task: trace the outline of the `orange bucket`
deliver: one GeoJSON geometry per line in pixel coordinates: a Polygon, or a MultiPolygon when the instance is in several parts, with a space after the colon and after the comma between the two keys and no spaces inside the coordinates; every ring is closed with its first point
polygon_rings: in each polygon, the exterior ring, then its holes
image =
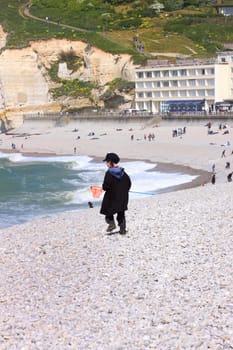
{"type": "Polygon", "coordinates": [[[102,187],[98,186],[91,186],[90,189],[92,193],[93,198],[98,198],[101,196],[103,189],[102,191],[102,187]]]}

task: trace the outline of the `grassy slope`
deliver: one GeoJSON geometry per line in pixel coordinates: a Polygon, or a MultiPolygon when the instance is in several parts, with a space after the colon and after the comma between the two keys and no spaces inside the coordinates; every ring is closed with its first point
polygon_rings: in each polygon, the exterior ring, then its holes
{"type": "MultiPolygon", "coordinates": [[[[197,17],[198,11],[188,12],[190,18],[185,18],[187,12],[183,12],[174,13],[168,17],[162,16],[159,18],[146,18],[142,19],[142,25],[136,30],[132,31],[132,29],[106,31],[103,25],[103,19],[99,26],[98,21],[95,23],[97,31],[83,32],[48,23],[39,22],[29,18],[23,18],[19,15],[18,8],[25,2],[22,0],[1,0],[0,22],[3,26],[5,31],[9,33],[7,43],[7,47],[22,47],[27,45],[29,40],[33,40],[53,38],[67,38],[77,40],[82,40],[100,48],[107,52],[118,53],[128,53],[134,56],[149,56],[152,52],[177,53],[189,55],[196,57],[207,57],[213,55],[217,48],[222,49],[221,42],[233,42],[233,17],[208,17],[197,17]],[[143,55],[138,54],[133,41],[135,35],[142,43],[145,50],[143,55]]],[[[40,7],[31,6],[30,12],[41,18],[51,15],[51,19],[66,24],[81,26],[80,14],[76,13],[69,17],[70,13],[63,10],[62,8],[44,7],[40,4],[40,7]]],[[[90,10],[90,18],[92,18],[93,10],[90,10]]]]}

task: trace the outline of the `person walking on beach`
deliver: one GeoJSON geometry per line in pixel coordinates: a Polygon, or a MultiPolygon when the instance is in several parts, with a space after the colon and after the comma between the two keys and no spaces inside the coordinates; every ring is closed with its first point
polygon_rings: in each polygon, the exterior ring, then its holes
{"type": "Polygon", "coordinates": [[[116,227],[114,218],[114,214],[118,214],[116,218],[120,229],[119,234],[126,234],[126,225],[125,212],[128,208],[128,195],[131,185],[131,180],[125,170],[117,165],[120,160],[119,156],[115,153],[107,153],[104,160],[109,170],[106,171],[102,187],[105,192],[100,211],[101,214],[105,215],[105,220],[108,225],[106,232],[112,232],[116,227]]]}
{"type": "Polygon", "coordinates": [[[216,181],[216,177],[215,172],[213,175],[212,173],[211,182],[213,185],[214,185],[216,181]]]}
{"type": "Polygon", "coordinates": [[[232,172],[227,175],[227,180],[228,182],[232,182],[232,177],[233,173],[232,172]]]}

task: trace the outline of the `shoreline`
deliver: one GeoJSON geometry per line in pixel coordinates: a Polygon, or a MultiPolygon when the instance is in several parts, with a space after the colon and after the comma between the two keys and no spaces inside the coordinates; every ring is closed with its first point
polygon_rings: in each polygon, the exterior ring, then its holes
{"type": "MultiPolygon", "coordinates": [[[[210,176],[209,172],[198,169],[194,169],[188,166],[166,163],[156,162],[156,166],[151,169],[145,171],[148,172],[154,172],[166,174],[169,173],[177,173],[181,175],[188,175],[195,176],[196,178],[188,182],[177,185],[170,186],[152,191],[151,194],[155,195],[159,195],[164,193],[173,192],[181,190],[186,190],[195,187],[202,186],[209,182],[210,176]]],[[[58,157],[71,156],[75,156],[72,154],[67,155],[51,154],[45,154],[37,152],[13,152],[16,150],[9,150],[5,152],[1,149],[6,155],[6,156],[13,153],[21,154],[26,157],[50,157],[54,160],[58,157]]],[[[89,210],[89,206],[86,207],[78,208],[70,210],[64,207],[62,212],[60,209],[56,212],[55,209],[54,213],[49,215],[51,218],[59,213],[80,212],[80,210],[89,210]]],[[[9,227],[13,227],[16,225],[22,225],[27,222],[31,222],[38,219],[37,215],[36,215],[19,223],[13,223],[6,226],[0,227],[0,230],[9,227]]],[[[130,162],[141,161],[147,163],[155,163],[149,160],[123,158],[120,162],[130,162]]],[[[102,162],[102,158],[93,156],[87,156],[91,158],[91,162],[95,163],[102,162]]],[[[39,215],[40,218],[47,217],[46,213],[39,215]]],[[[101,201],[94,204],[97,208],[100,206],[101,201]]],[[[131,201],[137,200],[140,198],[134,198],[129,200],[131,201]]],[[[77,207],[81,204],[77,203],[77,207]]]]}
{"type": "Polygon", "coordinates": [[[168,172],[180,172],[182,169],[182,173],[190,175],[197,176],[195,179],[187,183],[185,183],[175,186],[168,187],[167,189],[161,190],[158,191],[158,194],[163,193],[174,191],[184,190],[200,186],[204,186],[208,183],[210,182],[211,176],[212,173],[204,170],[191,168],[191,167],[183,165],[179,165],[171,163],[162,163],[158,162],[156,167],[158,171],[170,173],[168,172]]]}
{"type": "MultiPolygon", "coordinates": [[[[167,188],[156,191],[158,194],[166,192],[177,191],[177,190],[186,189],[199,186],[204,185],[210,182],[211,172],[205,170],[192,168],[192,167],[180,164],[170,163],[156,162],[155,160],[156,165],[154,169],[147,170],[148,172],[153,171],[168,173],[178,173],[196,176],[196,178],[188,183],[184,183],[179,185],[167,187],[167,188]]],[[[8,154],[15,153],[21,154],[26,157],[53,157],[74,156],[74,154],[65,154],[33,152],[26,152],[18,150],[1,149],[0,147],[0,152],[8,154]]],[[[148,159],[138,159],[122,158],[121,162],[127,162],[140,161],[148,163],[155,163],[148,159]]],[[[91,162],[102,162],[102,158],[97,156],[91,155],[85,155],[88,157],[92,158],[91,162]]]]}

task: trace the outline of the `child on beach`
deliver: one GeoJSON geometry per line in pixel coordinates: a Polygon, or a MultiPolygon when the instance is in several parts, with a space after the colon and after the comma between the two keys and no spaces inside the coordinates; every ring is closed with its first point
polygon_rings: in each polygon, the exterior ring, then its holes
{"type": "Polygon", "coordinates": [[[126,234],[126,227],[125,212],[128,208],[128,194],[131,186],[131,182],[130,178],[123,168],[119,167],[117,164],[119,163],[120,159],[118,155],[114,153],[108,153],[103,161],[105,161],[108,168],[108,170],[106,171],[102,187],[105,192],[100,211],[101,214],[105,215],[105,220],[108,225],[106,232],[112,232],[116,227],[114,219],[114,214],[118,214],[116,218],[120,229],[119,234],[126,234]]]}

